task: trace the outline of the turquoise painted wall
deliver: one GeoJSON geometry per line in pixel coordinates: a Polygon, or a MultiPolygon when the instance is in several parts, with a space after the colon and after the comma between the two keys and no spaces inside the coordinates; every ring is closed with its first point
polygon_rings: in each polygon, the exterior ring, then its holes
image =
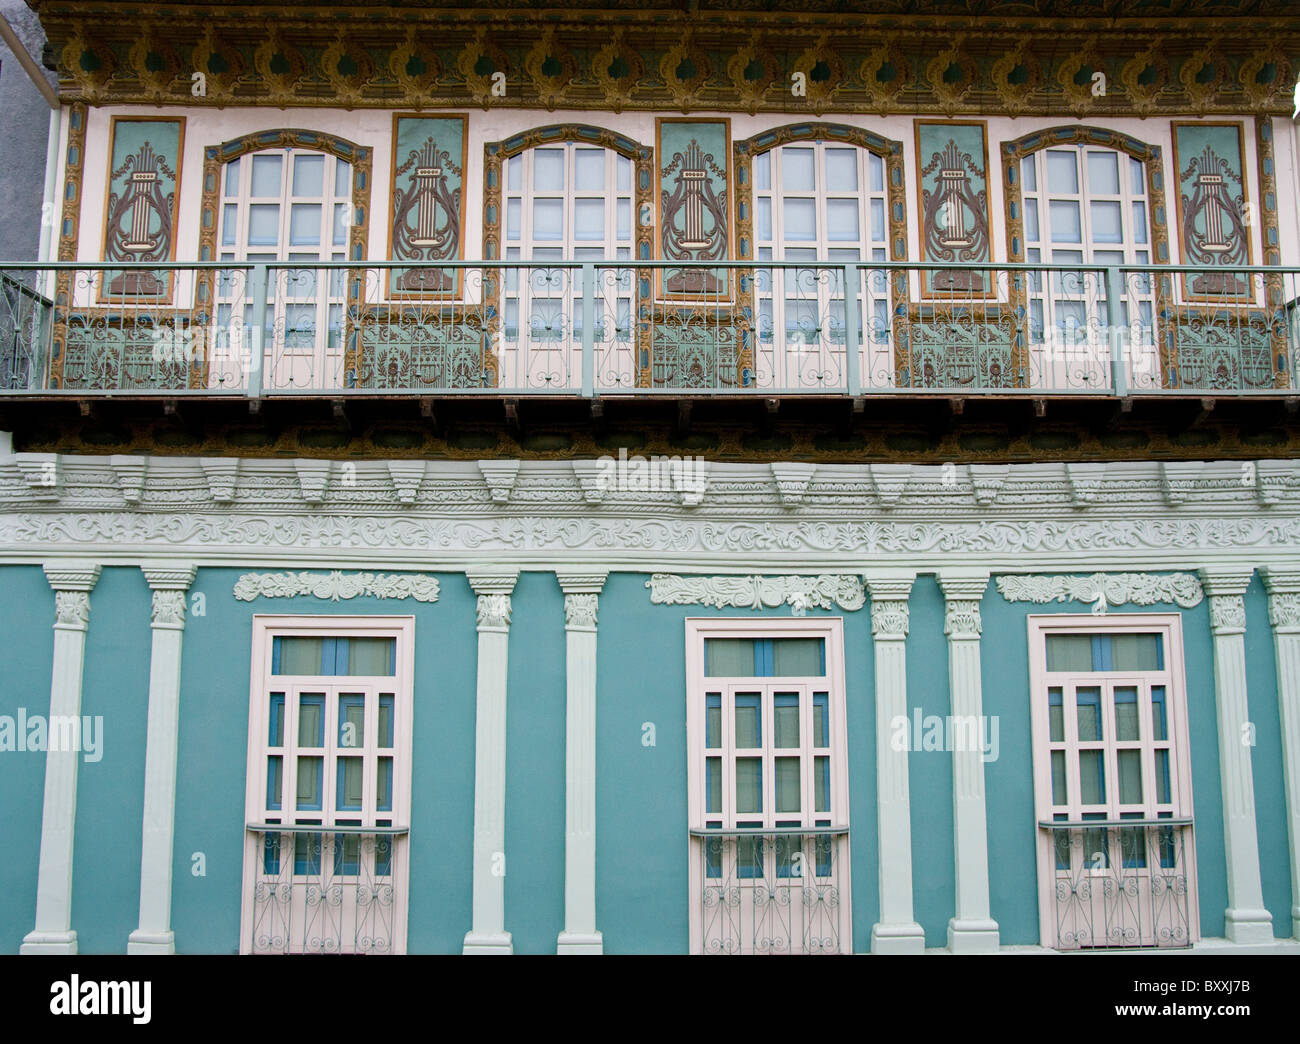
{"type": "Polygon", "coordinates": [[[145,755],[151,639],[151,593],[142,571],[136,567],[104,568],[90,598],[90,615],[83,680],[82,714],[103,717],[103,757],[97,762],[82,761],[79,767],[71,915],[81,953],[125,953],[129,934],[138,926],[145,755]]]}
{"type": "MultiPolygon", "coordinates": [[[[644,574],[611,574],[600,600],[598,665],[597,846],[597,916],[608,953],[685,953],[689,947],[689,878],[685,668],[685,621],[687,617],[754,616],[752,611],[651,604],[644,574]],[[645,724],[654,726],[654,746],[644,745],[645,724]]],[[[809,615],[842,615],[845,620],[850,803],[854,949],[867,950],[877,909],[873,673],[868,612],[828,613],[811,609],[809,615]]],[[[788,607],[762,613],[770,617],[789,616],[788,607]]]]}
{"type": "MultiPolygon", "coordinates": [[[[23,938],[34,926],[43,798],[45,758],[41,751],[0,751],[0,851],[0,894],[7,898],[0,905],[0,952],[16,954],[23,938]]],[[[16,721],[20,707],[29,715],[48,716],[53,645],[54,595],[40,567],[0,567],[0,588],[6,596],[0,600],[0,632],[5,635],[5,667],[0,685],[0,714],[16,721]]]]}

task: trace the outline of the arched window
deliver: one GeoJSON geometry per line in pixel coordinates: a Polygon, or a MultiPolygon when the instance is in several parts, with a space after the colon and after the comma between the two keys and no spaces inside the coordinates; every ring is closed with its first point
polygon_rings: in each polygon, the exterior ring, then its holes
{"type": "MultiPolygon", "coordinates": [[[[575,141],[529,148],[505,160],[503,260],[529,263],[521,279],[519,270],[506,270],[502,330],[507,348],[521,349],[511,353],[517,372],[504,375],[502,383],[527,386],[566,381],[575,373],[582,336],[582,272],[576,268],[546,268],[548,262],[606,262],[631,259],[634,245],[633,160],[613,150],[575,141]]],[[[632,277],[630,270],[613,271],[607,268],[598,272],[595,290],[595,341],[608,347],[622,344],[630,367],[632,277]]]]}
{"type": "MultiPolygon", "coordinates": [[[[1145,164],[1118,150],[1081,144],[1057,146],[1037,151],[1021,159],[1026,261],[1067,267],[1074,264],[1105,266],[1150,265],[1152,253],[1145,164]]],[[[1103,276],[1096,271],[1054,272],[1047,280],[1036,274],[1029,278],[1030,343],[1060,346],[1078,349],[1074,358],[1088,358],[1089,379],[1100,379],[1098,371],[1106,362],[1107,287],[1103,276]]],[[[1153,340],[1154,286],[1145,273],[1126,273],[1121,280],[1121,317],[1129,332],[1130,368],[1138,378],[1146,367],[1153,376],[1157,366],[1153,340]]],[[[1074,363],[1070,385],[1085,376],[1074,363]]]]}
{"type": "MultiPolygon", "coordinates": [[[[824,265],[885,261],[889,255],[885,168],[882,157],[859,146],[812,142],[780,146],[756,155],[753,160],[755,249],[758,261],[819,262],[824,265]]],[[[845,307],[842,275],[836,272],[813,268],[761,270],[756,282],[759,354],[760,383],[767,381],[762,371],[770,365],[775,386],[801,387],[820,379],[840,381],[843,375],[826,373],[825,352],[845,343],[845,307]]],[[[871,338],[888,330],[888,300],[882,271],[868,278],[861,319],[871,338]]]]}
{"type": "MultiPolygon", "coordinates": [[[[291,147],[256,151],[229,161],[221,171],[220,227],[218,237],[220,261],[241,264],[296,262],[303,266],[276,270],[269,283],[267,316],[264,334],[266,353],[265,385],[270,388],[341,387],[346,271],[318,272],[318,263],[346,260],[351,219],[351,165],[326,153],[291,147]]],[[[226,331],[242,305],[245,330],[252,326],[253,290],[237,272],[225,271],[217,287],[217,329],[226,331]]]]}

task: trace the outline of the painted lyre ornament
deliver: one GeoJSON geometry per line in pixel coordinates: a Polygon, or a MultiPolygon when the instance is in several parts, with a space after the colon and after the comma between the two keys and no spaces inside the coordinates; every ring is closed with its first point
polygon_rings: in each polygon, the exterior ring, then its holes
{"type": "MultiPolygon", "coordinates": [[[[1230,266],[1247,264],[1244,191],[1242,180],[1227,160],[1220,158],[1211,145],[1206,145],[1202,152],[1191,160],[1182,172],[1182,230],[1188,262],[1201,265],[1230,266]],[[1190,184],[1191,192],[1184,191],[1190,184]]],[[[1199,273],[1192,280],[1192,292],[1199,294],[1230,293],[1236,295],[1246,292],[1246,284],[1238,275],[1199,273]]]]}
{"type": "MultiPolygon", "coordinates": [[[[138,151],[130,156],[112,173],[111,180],[115,186],[120,178],[126,178],[120,190],[109,194],[105,250],[106,260],[135,262],[166,261],[169,257],[172,240],[172,219],[175,191],[165,194],[161,174],[174,187],[177,178],[162,156],[157,153],[149,141],[145,141],[138,151]]],[[[116,294],[156,296],[166,293],[167,284],[150,271],[130,271],[114,273],[109,282],[109,292],[116,294]]]]}
{"type": "MultiPolygon", "coordinates": [[[[725,187],[714,193],[712,178],[717,178],[725,186],[726,171],[716,163],[713,154],[702,149],[693,138],[684,150],[675,153],[662,175],[665,185],[662,191],[662,248],[665,259],[689,261],[721,260],[727,256],[727,193],[725,187]],[[670,190],[665,183],[671,176],[674,180],[670,190]]],[[[724,293],[725,286],[717,273],[706,270],[686,270],[669,273],[665,279],[665,289],[670,293],[724,293]]]]}
{"type": "MultiPolygon", "coordinates": [[[[454,175],[458,184],[463,174],[447,150],[440,149],[430,136],[419,150],[412,150],[406,161],[396,171],[397,181],[394,190],[393,244],[395,257],[402,259],[438,261],[456,257],[460,236],[459,220],[461,187],[451,188],[447,175],[454,175]],[[402,179],[409,173],[414,174],[408,181],[402,179]]],[[[398,289],[421,291],[447,291],[454,285],[454,274],[441,268],[418,268],[405,271],[397,279],[398,289]]]]}
{"type": "MultiPolygon", "coordinates": [[[[988,260],[987,191],[972,186],[972,176],[982,181],[983,175],[969,153],[962,151],[955,140],[949,140],[943,150],[935,153],[921,173],[924,185],[922,195],[927,256],[937,261],[956,262],[988,260]],[[937,180],[931,180],[937,171],[937,180]]],[[[934,276],[934,288],[942,290],[983,290],[985,277],[978,271],[937,272],[934,276]]]]}

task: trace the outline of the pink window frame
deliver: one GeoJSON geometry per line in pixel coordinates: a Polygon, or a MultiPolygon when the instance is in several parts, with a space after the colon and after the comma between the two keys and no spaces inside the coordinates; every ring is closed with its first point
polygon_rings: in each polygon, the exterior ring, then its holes
{"type": "MultiPolygon", "coordinates": [[[[1050,900],[1055,888],[1055,852],[1051,831],[1037,826],[1061,810],[1052,800],[1051,747],[1047,694],[1051,686],[1069,678],[1077,686],[1080,679],[1120,685],[1135,681],[1165,686],[1171,774],[1170,796],[1174,817],[1194,819],[1182,624],[1181,614],[1124,613],[1120,614],[1068,614],[1028,615],[1027,620],[1030,673],[1030,700],[1036,843],[1041,945],[1050,947],[1054,945],[1055,928],[1050,900]],[[1046,638],[1053,634],[1113,634],[1157,632],[1163,635],[1165,667],[1162,671],[1048,672],[1046,665],[1046,638]]],[[[1189,938],[1192,943],[1200,939],[1194,827],[1189,828],[1184,849],[1187,869],[1189,938]]],[[[1116,749],[1112,719],[1104,730],[1105,765],[1109,768],[1116,749]]],[[[1066,787],[1070,819],[1078,818],[1079,790],[1066,787]]],[[[1119,803],[1108,787],[1107,804],[1119,803]]],[[[1145,738],[1150,725],[1141,732],[1145,738]]]]}

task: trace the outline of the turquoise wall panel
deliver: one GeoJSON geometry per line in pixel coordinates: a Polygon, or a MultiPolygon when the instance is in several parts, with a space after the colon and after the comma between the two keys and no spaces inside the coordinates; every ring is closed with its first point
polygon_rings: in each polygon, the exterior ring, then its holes
{"type": "Polygon", "coordinates": [[[563,595],[553,573],[522,573],[512,600],[508,685],[505,915],[516,953],[556,953],[557,938],[564,926],[566,699],[566,644],[563,595]]]}
{"type": "Polygon", "coordinates": [[[151,593],[142,571],[138,567],[104,568],[91,596],[82,693],[82,716],[102,717],[101,759],[91,762],[84,752],[79,762],[71,914],[80,953],[125,953],[129,934],[138,926],[145,755],[151,639],[151,593]]]}
{"type": "MultiPolygon", "coordinates": [[[[644,574],[611,574],[601,598],[599,616],[597,747],[597,920],[608,953],[685,953],[689,948],[689,869],[685,665],[685,621],[687,617],[754,617],[752,610],[651,604],[644,574]]],[[[838,615],[845,619],[852,881],[854,949],[867,950],[877,910],[873,672],[868,614],[809,610],[809,615],[838,615]]],[[[758,615],[786,618],[791,612],[785,607],[758,615]]]]}
{"type": "MultiPolygon", "coordinates": [[[[947,641],[944,631],[944,597],[934,576],[919,576],[911,593],[907,650],[908,710],[907,730],[900,738],[910,743],[909,770],[913,872],[914,916],[925,932],[927,947],[947,946],[947,925],[955,910],[955,874],[953,820],[953,764],[950,750],[923,750],[924,733],[916,735],[914,708],[921,711],[923,729],[927,714],[946,720],[950,712],[947,641]]],[[[891,743],[895,740],[891,723],[891,743]]]]}
{"type": "MultiPolygon", "coordinates": [[[[44,752],[17,750],[18,736],[14,735],[15,749],[0,752],[0,849],[5,853],[0,863],[0,927],[0,952],[17,954],[22,938],[34,928],[45,770],[44,752]]],[[[6,637],[4,681],[0,684],[0,715],[13,720],[16,731],[20,709],[27,716],[48,716],[53,645],[54,595],[40,567],[0,567],[0,589],[7,595],[0,603],[0,630],[6,637]]]]}

